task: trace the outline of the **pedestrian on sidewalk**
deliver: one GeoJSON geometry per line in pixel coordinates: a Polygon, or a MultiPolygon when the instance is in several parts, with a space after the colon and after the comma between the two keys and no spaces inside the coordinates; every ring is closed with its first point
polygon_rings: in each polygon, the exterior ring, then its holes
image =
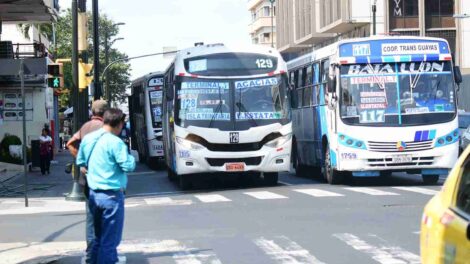
{"type": "Polygon", "coordinates": [[[43,127],[41,136],[39,137],[40,147],[40,165],[41,173],[43,176],[47,173],[48,175],[50,172],[51,154],[52,147],[51,142],[52,144],[52,139],[49,135],[49,130],[48,128],[44,128],[43,127]]]}
{"type": "MultiPolygon", "coordinates": [[[[81,140],[88,134],[98,130],[103,127],[103,116],[105,112],[108,108],[108,103],[104,100],[95,100],[92,104],[91,108],[92,114],[91,120],[87,122],[81,127],[79,131],[74,134],[73,137],[66,141],[66,147],[70,152],[76,159],[79,148],[81,140]]],[[[87,264],[91,263],[91,244],[94,237],[94,233],[93,216],[92,216],[88,206],[89,200],[88,198],[89,194],[86,176],[81,172],[79,178],[79,183],[83,188],[85,197],[86,211],[86,238],[87,246],[85,260],[87,264]]],[[[68,131],[66,134],[68,135],[68,131]]]]}
{"type": "Polygon", "coordinates": [[[103,120],[104,124],[102,129],[87,135],[82,141],[77,158],[77,164],[83,173],[86,173],[89,187],[89,208],[92,215],[95,231],[95,235],[92,242],[91,263],[109,264],[118,262],[117,248],[121,241],[124,221],[124,194],[128,181],[126,173],[133,171],[136,165],[134,157],[128,153],[127,147],[123,141],[118,137],[124,125],[125,116],[121,110],[112,108],[105,112],[103,120]]]}

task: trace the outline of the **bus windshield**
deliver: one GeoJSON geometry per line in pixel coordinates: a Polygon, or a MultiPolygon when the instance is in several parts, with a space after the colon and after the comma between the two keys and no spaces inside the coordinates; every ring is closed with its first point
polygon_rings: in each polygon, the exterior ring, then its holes
{"type": "Polygon", "coordinates": [[[150,106],[152,122],[154,128],[161,128],[162,116],[162,91],[156,91],[152,90],[150,91],[149,92],[150,106]]]}
{"type": "Polygon", "coordinates": [[[421,125],[446,122],[452,120],[455,116],[456,111],[453,74],[451,68],[451,63],[447,61],[441,62],[430,62],[387,63],[379,64],[361,64],[343,65],[340,69],[340,109],[342,121],[350,125],[385,126],[421,125]]]}
{"type": "Polygon", "coordinates": [[[176,120],[177,124],[184,127],[193,126],[217,128],[221,130],[246,130],[251,127],[271,124],[276,123],[287,124],[290,119],[290,108],[287,90],[287,81],[286,76],[273,76],[273,77],[238,79],[234,79],[214,80],[183,77],[177,85],[176,120]]]}

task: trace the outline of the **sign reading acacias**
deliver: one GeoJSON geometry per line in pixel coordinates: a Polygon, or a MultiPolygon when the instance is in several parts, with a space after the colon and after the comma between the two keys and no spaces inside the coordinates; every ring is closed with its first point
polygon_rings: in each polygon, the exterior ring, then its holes
{"type": "Polygon", "coordinates": [[[276,78],[264,78],[266,79],[247,80],[243,81],[239,81],[235,82],[235,88],[238,89],[255,87],[268,86],[278,85],[278,79],[276,78]]]}

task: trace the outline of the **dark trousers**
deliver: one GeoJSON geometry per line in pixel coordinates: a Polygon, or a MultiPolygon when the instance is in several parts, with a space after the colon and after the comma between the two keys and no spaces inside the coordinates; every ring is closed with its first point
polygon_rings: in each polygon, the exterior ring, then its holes
{"type": "Polygon", "coordinates": [[[95,264],[115,264],[118,260],[117,248],[121,241],[124,221],[124,194],[120,191],[95,191],[90,188],[89,205],[90,211],[93,216],[93,220],[95,232],[92,244],[91,258],[91,263],[95,264]]]}
{"type": "Polygon", "coordinates": [[[87,246],[86,248],[85,263],[88,264],[94,263],[92,261],[92,243],[95,236],[94,231],[95,233],[94,227],[93,216],[90,210],[88,194],[85,195],[86,215],[86,242],[87,246]]]}
{"type": "Polygon", "coordinates": [[[49,154],[47,155],[40,155],[40,164],[41,172],[43,175],[47,172],[48,174],[50,170],[50,158],[51,158],[49,154]]]}

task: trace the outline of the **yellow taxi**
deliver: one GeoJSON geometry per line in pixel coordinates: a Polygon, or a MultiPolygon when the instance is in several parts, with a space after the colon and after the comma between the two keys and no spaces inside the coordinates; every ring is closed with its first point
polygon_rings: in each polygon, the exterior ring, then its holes
{"type": "Polygon", "coordinates": [[[470,263],[470,159],[470,147],[467,147],[460,157],[453,169],[450,173],[441,191],[432,198],[425,207],[422,219],[420,237],[421,259],[422,263],[426,264],[431,263],[470,263]]]}

